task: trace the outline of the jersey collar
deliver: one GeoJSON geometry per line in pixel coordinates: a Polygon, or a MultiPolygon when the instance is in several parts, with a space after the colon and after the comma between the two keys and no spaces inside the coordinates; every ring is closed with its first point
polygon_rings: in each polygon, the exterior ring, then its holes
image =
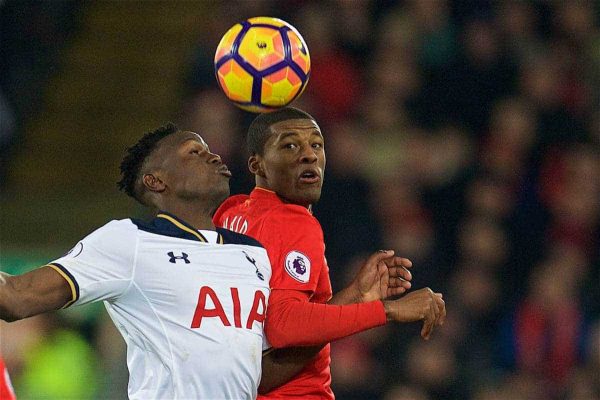
{"type": "Polygon", "coordinates": [[[250,194],[250,198],[253,199],[272,202],[280,204],[284,204],[283,200],[273,191],[260,187],[255,187],[250,194]]]}
{"type": "MultiPolygon", "coordinates": [[[[159,233],[169,236],[198,241],[205,243],[209,242],[203,234],[192,226],[174,215],[164,211],[160,211],[150,223],[151,227],[155,229],[159,233]]],[[[219,232],[218,234],[217,243],[222,244],[224,243],[223,237],[219,232]]]]}

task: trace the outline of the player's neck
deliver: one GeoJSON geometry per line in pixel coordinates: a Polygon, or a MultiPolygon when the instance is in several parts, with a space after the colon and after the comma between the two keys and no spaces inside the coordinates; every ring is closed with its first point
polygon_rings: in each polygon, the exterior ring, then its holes
{"type": "Polygon", "coordinates": [[[207,209],[205,205],[177,204],[178,205],[173,205],[163,208],[163,210],[171,214],[184,221],[196,229],[201,230],[216,230],[212,220],[212,214],[214,210],[207,209]]]}

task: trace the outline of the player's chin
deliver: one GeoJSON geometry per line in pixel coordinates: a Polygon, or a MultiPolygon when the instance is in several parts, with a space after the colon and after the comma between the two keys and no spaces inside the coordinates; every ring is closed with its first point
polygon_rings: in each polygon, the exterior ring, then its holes
{"type": "Polygon", "coordinates": [[[321,185],[315,185],[305,185],[305,187],[301,188],[297,194],[298,199],[300,204],[304,204],[309,205],[318,202],[321,196],[321,185]]]}
{"type": "Polygon", "coordinates": [[[212,191],[214,199],[219,204],[223,202],[230,194],[230,190],[229,179],[224,179],[216,185],[214,186],[214,190],[212,191]]]}

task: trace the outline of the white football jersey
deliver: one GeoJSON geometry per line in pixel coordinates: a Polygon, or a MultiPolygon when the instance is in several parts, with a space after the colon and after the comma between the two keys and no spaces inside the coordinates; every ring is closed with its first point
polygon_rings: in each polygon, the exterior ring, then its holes
{"type": "Polygon", "coordinates": [[[162,213],[149,223],[128,219],[110,222],[80,241],[69,253],[49,264],[66,279],[72,290],[72,300],[66,305],[104,301],[107,310],[127,344],[127,361],[130,374],[128,392],[131,399],[252,399],[256,397],[261,373],[262,351],[268,347],[262,327],[268,301],[271,270],[266,250],[255,239],[220,228],[215,231],[197,230],[170,214],[162,213]]]}

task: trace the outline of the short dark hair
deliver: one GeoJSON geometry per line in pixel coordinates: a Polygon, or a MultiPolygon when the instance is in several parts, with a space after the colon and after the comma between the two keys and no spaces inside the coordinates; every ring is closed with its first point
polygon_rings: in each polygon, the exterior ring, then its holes
{"type": "Polygon", "coordinates": [[[251,155],[257,154],[262,155],[264,150],[264,146],[270,136],[270,132],[269,128],[274,124],[282,121],[294,119],[308,119],[316,122],[316,120],[309,114],[299,109],[291,107],[286,107],[270,112],[261,114],[256,117],[250,125],[247,134],[247,147],[250,154],[251,155]]]}
{"type": "Polygon", "coordinates": [[[143,199],[137,183],[140,177],[140,172],[144,162],[157,146],[157,143],[163,138],[179,131],[178,127],[172,123],[167,124],[147,133],[135,144],[126,150],[126,154],[120,165],[121,179],[117,184],[118,188],[142,204],[146,205],[143,199]]]}

